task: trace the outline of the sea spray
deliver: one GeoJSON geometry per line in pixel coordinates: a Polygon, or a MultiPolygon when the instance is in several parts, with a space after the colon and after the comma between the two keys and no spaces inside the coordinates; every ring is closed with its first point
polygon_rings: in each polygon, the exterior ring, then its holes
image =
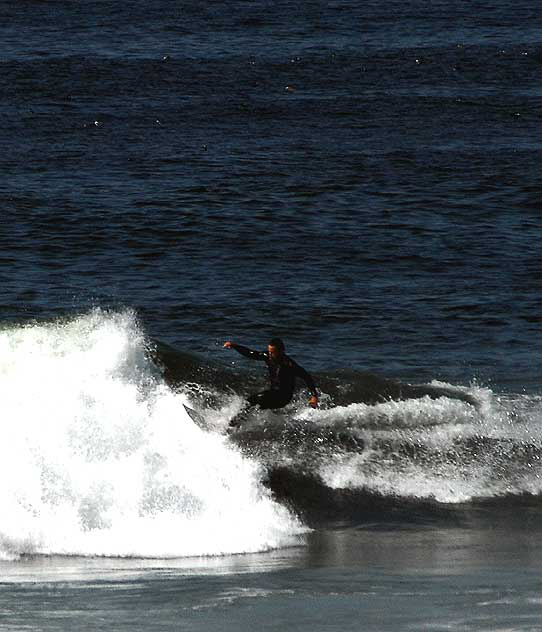
{"type": "Polygon", "coordinates": [[[148,357],[145,338],[132,313],[109,313],[97,310],[69,321],[4,328],[0,334],[0,390],[4,439],[0,445],[0,473],[3,483],[0,489],[0,556],[7,558],[29,553],[153,557],[211,555],[260,551],[296,543],[304,528],[286,509],[274,502],[260,482],[261,474],[258,464],[244,456],[220,435],[203,432],[192,423],[181,406],[189,399],[166,385],[148,357]]]}
{"type": "Polygon", "coordinates": [[[363,490],[383,497],[428,500],[446,504],[455,504],[514,495],[542,493],[542,440],[538,431],[542,417],[541,398],[530,396],[497,397],[488,389],[472,387],[467,390],[479,403],[476,407],[463,402],[443,397],[435,400],[428,397],[405,401],[391,401],[376,405],[354,404],[325,411],[312,411],[305,414],[306,420],[316,427],[321,426],[341,434],[344,448],[329,450],[313,467],[323,484],[334,490],[363,490]],[[349,450],[354,438],[363,450],[349,450]]]}

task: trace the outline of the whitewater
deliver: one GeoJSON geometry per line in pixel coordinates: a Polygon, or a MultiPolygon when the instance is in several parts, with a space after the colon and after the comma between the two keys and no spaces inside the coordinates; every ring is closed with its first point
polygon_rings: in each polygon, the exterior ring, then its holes
{"type": "Polygon", "coordinates": [[[204,432],[192,423],[182,407],[188,396],[167,386],[149,358],[148,345],[132,312],[113,314],[97,310],[67,321],[4,327],[0,335],[0,399],[2,403],[3,439],[0,445],[0,473],[3,483],[0,489],[0,558],[12,559],[31,554],[90,556],[173,557],[243,553],[293,545],[306,529],[282,506],[273,501],[268,490],[262,485],[259,464],[245,456],[219,434],[204,432]]]}

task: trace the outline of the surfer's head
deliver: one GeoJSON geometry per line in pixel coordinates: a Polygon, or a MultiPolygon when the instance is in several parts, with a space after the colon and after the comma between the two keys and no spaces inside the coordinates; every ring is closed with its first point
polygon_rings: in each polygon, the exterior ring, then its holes
{"type": "Polygon", "coordinates": [[[268,353],[271,358],[277,358],[283,355],[285,350],[285,346],[283,341],[279,338],[272,338],[268,344],[268,353]]]}

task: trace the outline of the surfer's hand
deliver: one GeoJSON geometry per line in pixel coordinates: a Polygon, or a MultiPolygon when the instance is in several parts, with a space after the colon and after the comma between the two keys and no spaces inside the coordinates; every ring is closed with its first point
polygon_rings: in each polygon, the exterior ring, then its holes
{"type": "Polygon", "coordinates": [[[314,395],[310,398],[309,403],[309,405],[313,408],[317,408],[318,406],[318,397],[314,395]]]}
{"type": "Polygon", "coordinates": [[[228,348],[228,349],[232,347],[232,342],[230,341],[226,341],[223,346],[224,348],[228,348]]]}

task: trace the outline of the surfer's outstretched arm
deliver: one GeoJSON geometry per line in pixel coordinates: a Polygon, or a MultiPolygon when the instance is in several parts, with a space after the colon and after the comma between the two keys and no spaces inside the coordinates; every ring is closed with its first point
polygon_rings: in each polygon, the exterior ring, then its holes
{"type": "Polygon", "coordinates": [[[224,342],[224,348],[233,349],[242,355],[248,358],[253,359],[266,361],[266,354],[263,352],[256,351],[242,345],[236,344],[230,341],[224,342]]]}

